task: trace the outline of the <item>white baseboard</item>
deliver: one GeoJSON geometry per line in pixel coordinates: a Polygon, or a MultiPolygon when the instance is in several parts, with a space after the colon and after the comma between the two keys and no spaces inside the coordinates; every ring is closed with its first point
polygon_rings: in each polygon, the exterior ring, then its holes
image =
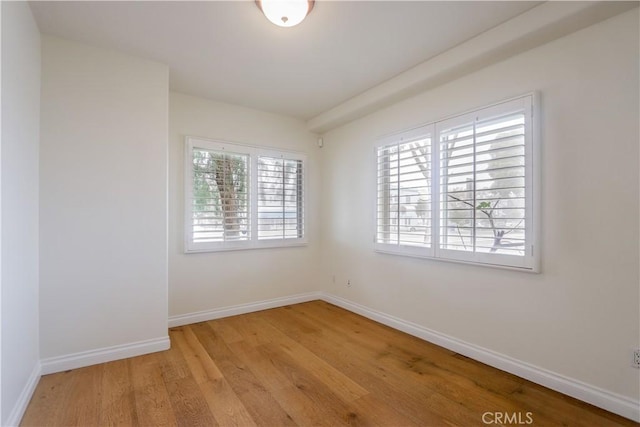
{"type": "Polygon", "coordinates": [[[17,401],[10,413],[6,422],[5,427],[11,427],[18,426],[25,412],[41,376],[41,366],[39,362],[37,362],[32,371],[22,391],[19,396],[17,401]]]}
{"type": "Polygon", "coordinates": [[[372,309],[331,294],[321,293],[320,299],[373,320],[440,346],[473,359],[541,385],[640,423],[640,403],[632,399],[544,369],[510,357],[452,337],[404,320],[372,309]]]}
{"type": "Polygon", "coordinates": [[[211,310],[202,311],[179,315],[169,317],[169,327],[174,327],[217,319],[232,316],[243,314],[295,304],[322,299],[322,292],[311,292],[309,293],[299,294],[290,296],[271,299],[258,302],[243,304],[211,310]]]}
{"type": "Polygon", "coordinates": [[[96,364],[103,363],[165,350],[170,349],[170,341],[168,336],[164,337],[98,349],[56,357],[49,358],[41,360],[41,373],[43,375],[84,367],[96,364]]]}

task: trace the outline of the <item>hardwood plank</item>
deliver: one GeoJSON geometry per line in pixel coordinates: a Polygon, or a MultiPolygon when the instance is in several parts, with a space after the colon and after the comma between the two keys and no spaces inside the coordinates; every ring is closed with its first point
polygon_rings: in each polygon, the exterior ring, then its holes
{"type": "MultiPolygon", "coordinates": [[[[184,356],[181,352],[179,348],[173,347],[170,350],[158,353],[157,356],[160,361],[160,368],[162,376],[175,416],[178,426],[183,426],[187,427],[194,426],[217,426],[218,424],[213,416],[205,399],[189,368],[184,356]]],[[[182,332],[181,328],[172,329],[172,337],[182,332]]]]}
{"type": "Polygon", "coordinates": [[[130,363],[126,360],[119,360],[101,365],[103,370],[102,381],[101,403],[99,425],[118,426],[129,426],[138,424],[136,409],[136,404],[135,395],[130,377],[130,363]]]}
{"type": "Polygon", "coordinates": [[[423,424],[418,423],[412,419],[403,415],[386,402],[377,397],[372,394],[367,394],[350,403],[361,413],[366,413],[374,425],[381,426],[405,426],[409,427],[414,426],[422,426],[423,424]]]}
{"type": "Polygon", "coordinates": [[[246,316],[233,316],[231,317],[222,319],[219,321],[209,321],[208,324],[221,339],[227,344],[242,341],[250,340],[253,334],[258,334],[260,329],[249,331],[237,329],[236,325],[241,325],[245,322],[246,316]]]}
{"type": "Polygon", "coordinates": [[[161,427],[176,426],[177,422],[166,388],[161,375],[160,365],[156,353],[128,359],[130,363],[131,377],[132,384],[136,398],[136,411],[139,425],[144,426],[157,426],[161,427]]]}
{"type": "Polygon", "coordinates": [[[20,425],[27,426],[54,426],[64,424],[63,415],[64,408],[68,405],[73,385],[73,378],[75,371],[69,371],[52,374],[42,376],[36,388],[20,425]]]}
{"type": "Polygon", "coordinates": [[[71,390],[68,401],[69,404],[65,406],[61,418],[70,423],[68,424],[89,426],[98,425],[101,395],[102,366],[98,365],[75,369],[71,390]]]}
{"type": "Polygon", "coordinates": [[[22,426],[177,426],[285,426],[298,425],[461,426],[482,426],[483,412],[531,415],[535,426],[640,426],[633,422],[377,323],[324,302],[316,301],[170,329],[172,348],[167,351],[41,377],[22,422],[22,426]]]}
{"type": "Polygon", "coordinates": [[[344,401],[349,402],[367,394],[369,392],[338,370],[306,348],[280,331],[271,324],[263,322],[257,317],[248,317],[248,323],[253,323],[256,328],[260,328],[263,339],[270,345],[277,345],[277,349],[300,365],[305,367],[307,371],[317,379],[321,381],[344,401]]]}
{"type": "Polygon", "coordinates": [[[179,330],[172,330],[171,335],[172,342],[182,353],[200,390],[206,401],[212,414],[218,423],[223,426],[252,426],[256,425],[241,401],[233,391],[221,372],[202,346],[189,326],[179,330]]]}
{"type": "Polygon", "coordinates": [[[310,349],[316,354],[341,371],[368,390],[375,390],[377,396],[408,418],[421,425],[446,425],[446,420],[425,406],[424,402],[430,394],[424,390],[418,390],[417,394],[408,392],[404,381],[393,374],[385,371],[382,367],[376,365],[375,361],[365,360],[358,351],[354,352],[345,348],[344,342],[348,341],[349,337],[333,340],[330,332],[319,328],[313,329],[308,325],[306,320],[295,316],[291,311],[272,310],[260,313],[261,318],[272,324],[298,342],[310,349]]]}
{"type": "MultiPolygon", "coordinates": [[[[253,347],[239,342],[232,345],[231,350],[247,365],[251,365],[253,373],[267,391],[290,416],[297,425],[344,425],[340,416],[336,416],[334,411],[327,411],[325,406],[317,404],[317,394],[330,392],[317,384],[311,384],[308,380],[308,375],[281,359],[282,355],[276,355],[275,360],[272,354],[265,350],[263,346],[253,347]]],[[[345,405],[337,400],[330,403],[346,412],[345,405]]]]}
{"type": "Polygon", "coordinates": [[[190,326],[193,331],[209,356],[214,360],[236,394],[242,401],[245,407],[255,422],[260,425],[275,425],[284,426],[295,425],[292,418],[266,390],[264,386],[255,376],[248,366],[247,366],[233,354],[224,341],[217,336],[207,323],[199,323],[190,326]]]}

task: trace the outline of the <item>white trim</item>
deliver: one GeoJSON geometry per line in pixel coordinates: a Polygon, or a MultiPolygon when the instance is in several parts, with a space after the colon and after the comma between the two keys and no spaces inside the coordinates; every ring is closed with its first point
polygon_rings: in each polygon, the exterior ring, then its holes
{"type": "Polygon", "coordinates": [[[37,362],[34,367],[22,391],[19,396],[17,401],[10,413],[4,426],[9,427],[18,426],[20,423],[23,416],[32,397],[41,376],[41,366],[40,362],[37,362]]]}
{"type": "Polygon", "coordinates": [[[61,356],[43,359],[41,361],[41,374],[44,375],[88,366],[142,355],[160,351],[168,350],[170,347],[170,341],[168,336],[146,340],[92,350],[61,356]]]}
{"type": "Polygon", "coordinates": [[[542,215],[541,203],[542,199],[542,165],[541,161],[542,157],[542,146],[543,142],[542,133],[541,96],[540,91],[535,91],[531,93],[532,98],[531,113],[530,117],[532,125],[529,130],[532,132],[532,151],[531,168],[532,172],[531,181],[533,190],[532,197],[531,211],[533,219],[533,229],[531,237],[532,246],[531,253],[533,259],[532,272],[540,273],[541,260],[542,232],[541,233],[542,215]]]}
{"type": "Polygon", "coordinates": [[[319,292],[311,292],[307,293],[271,299],[257,302],[242,304],[214,309],[201,311],[179,315],[169,316],[169,327],[174,327],[233,316],[243,314],[295,304],[323,299],[323,293],[319,292]]]}
{"type": "Polygon", "coordinates": [[[609,411],[640,423],[640,403],[632,399],[580,381],[510,357],[458,339],[364,306],[331,294],[321,293],[321,299],[325,301],[378,322],[422,339],[504,371],[609,411]]]}

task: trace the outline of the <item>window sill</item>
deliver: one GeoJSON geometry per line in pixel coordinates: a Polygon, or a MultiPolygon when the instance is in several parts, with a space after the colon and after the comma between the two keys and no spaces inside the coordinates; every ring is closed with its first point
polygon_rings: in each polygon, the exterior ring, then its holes
{"type": "Polygon", "coordinates": [[[257,243],[253,242],[241,245],[212,247],[188,248],[184,250],[184,254],[219,252],[231,252],[252,250],[261,249],[273,249],[282,248],[301,247],[308,246],[308,242],[306,240],[297,239],[287,242],[279,241],[275,242],[261,241],[257,243]]]}
{"type": "Polygon", "coordinates": [[[534,267],[522,267],[473,261],[454,259],[449,258],[437,257],[424,253],[420,253],[417,251],[406,251],[402,249],[394,249],[390,248],[388,249],[377,246],[374,250],[375,252],[386,255],[392,255],[405,257],[425,259],[438,262],[439,261],[450,263],[493,268],[498,269],[515,271],[538,274],[541,272],[539,268],[534,261],[534,267]]]}

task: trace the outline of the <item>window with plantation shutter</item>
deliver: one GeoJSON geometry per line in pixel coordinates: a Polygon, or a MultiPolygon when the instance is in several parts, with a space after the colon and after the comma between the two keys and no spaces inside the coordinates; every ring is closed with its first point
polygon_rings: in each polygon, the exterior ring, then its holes
{"type": "Polygon", "coordinates": [[[185,252],[197,252],[245,249],[306,244],[304,210],[305,188],[304,172],[305,156],[297,153],[187,137],[185,159],[185,252]]]}
{"type": "Polygon", "coordinates": [[[526,234],[528,222],[533,219],[528,214],[527,189],[528,185],[526,131],[530,109],[524,102],[514,102],[482,110],[475,113],[439,123],[440,163],[440,249],[452,258],[518,266],[523,266],[530,248],[526,234]]]}
{"type": "Polygon", "coordinates": [[[407,132],[386,138],[377,148],[378,175],[376,248],[382,251],[456,261],[537,271],[537,258],[535,239],[537,229],[535,185],[538,167],[533,129],[533,94],[447,119],[419,128],[422,135],[433,135],[433,141],[428,139],[430,149],[420,148],[407,132]],[[411,222],[405,220],[418,205],[402,206],[403,197],[414,185],[428,196],[421,222],[428,230],[405,226],[411,222]],[[425,240],[418,242],[414,238],[417,231],[425,240]],[[389,138],[397,140],[392,144],[388,143],[389,138]],[[421,179],[416,171],[423,173],[421,179]]]}
{"type": "Polygon", "coordinates": [[[258,160],[257,178],[258,186],[258,239],[262,240],[271,239],[298,239],[303,237],[304,231],[303,191],[303,161],[298,159],[289,159],[282,156],[278,158],[265,156],[260,156],[258,160]]]}
{"type": "Polygon", "coordinates": [[[193,243],[210,243],[247,241],[250,237],[250,224],[248,212],[249,204],[248,182],[249,174],[247,155],[197,148],[192,150],[192,196],[189,202],[191,206],[190,225],[193,243]]]}
{"type": "Polygon", "coordinates": [[[395,252],[414,252],[426,254],[432,253],[431,206],[431,136],[429,128],[423,128],[387,138],[377,148],[377,191],[376,204],[377,220],[376,241],[379,249],[395,252]]]}

